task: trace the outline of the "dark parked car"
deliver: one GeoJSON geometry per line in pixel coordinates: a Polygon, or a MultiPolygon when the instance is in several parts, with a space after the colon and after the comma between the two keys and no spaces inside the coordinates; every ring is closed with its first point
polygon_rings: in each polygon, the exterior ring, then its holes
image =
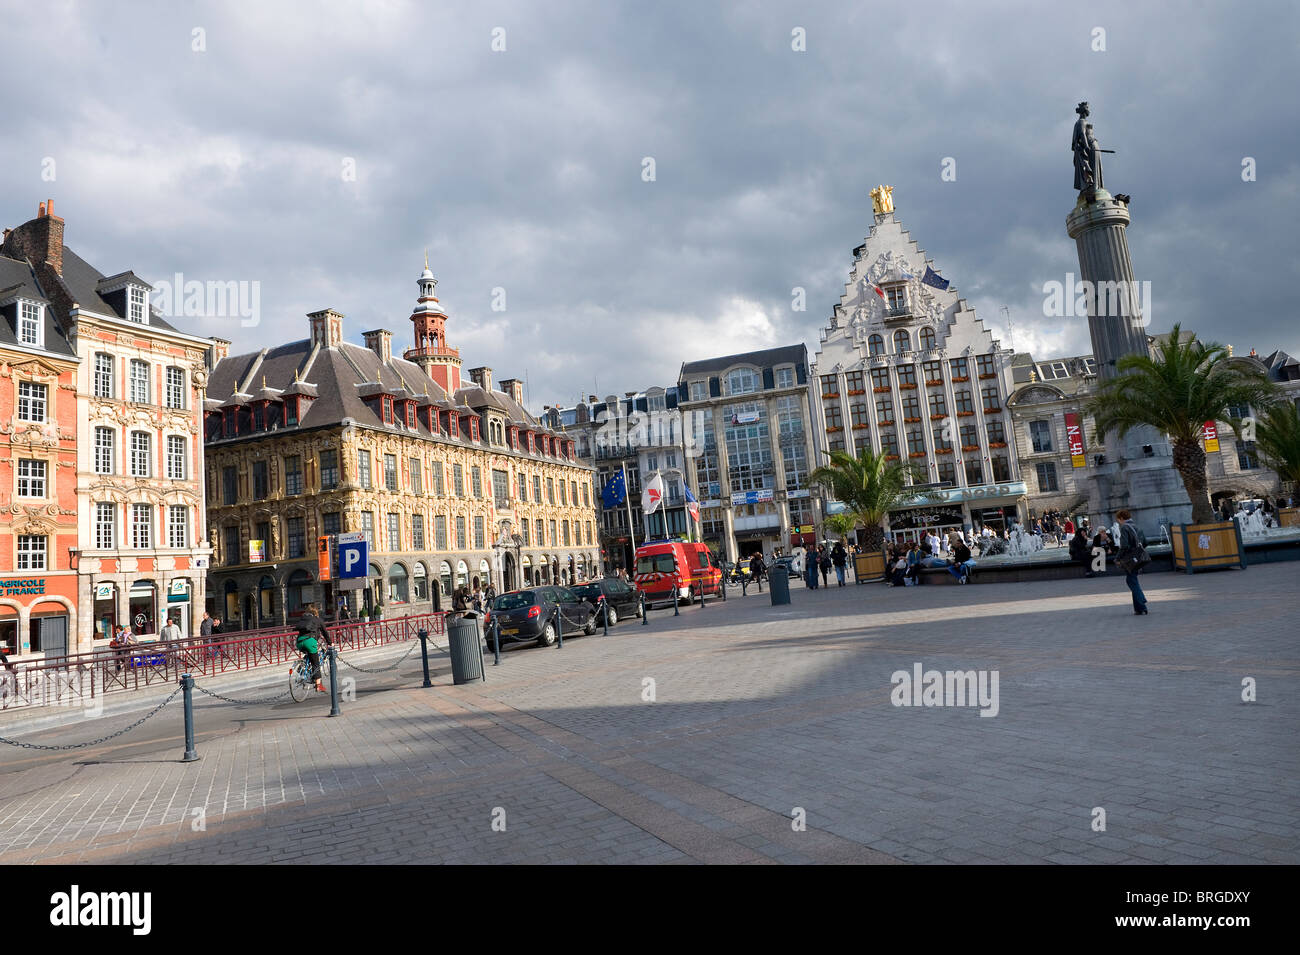
{"type": "Polygon", "coordinates": [[[574,586],[570,588],[576,595],[599,607],[602,595],[609,610],[609,623],[612,627],[620,618],[641,616],[640,592],[628,583],[616,577],[606,577],[587,583],[574,586]]]}
{"type": "MultiPolygon", "coordinates": [[[[493,603],[487,623],[494,619],[499,622],[502,644],[535,641],[541,646],[552,646],[556,641],[555,619],[558,611],[564,634],[571,635],[580,630],[589,635],[596,631],[596,611],[593,605],[578,596],[569,588],[558,586],[538,586],[526,590],[514,591],[498,596],[493,603]]],[[[491,644],[491,628],[485,631],[487,640],[491,644]]]]}

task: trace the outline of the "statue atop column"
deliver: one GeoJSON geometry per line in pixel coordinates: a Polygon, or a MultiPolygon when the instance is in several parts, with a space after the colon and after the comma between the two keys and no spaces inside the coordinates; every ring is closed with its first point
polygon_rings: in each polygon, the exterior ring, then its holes
{"type": "Polygon", "coordinates": [[[1114,151],[1101,149],[1095,137],[1092,124],[1085,122],[1090,114],[1089,104],[1085,101],[1078,104],[1075,112],[1080,116],[1074,127],[1072,142],[1072,148],[1074,156],[1074,189],[1081,191],[1094,192],[1104,188],[1101,160],[1101,154],[1114,151]]]}

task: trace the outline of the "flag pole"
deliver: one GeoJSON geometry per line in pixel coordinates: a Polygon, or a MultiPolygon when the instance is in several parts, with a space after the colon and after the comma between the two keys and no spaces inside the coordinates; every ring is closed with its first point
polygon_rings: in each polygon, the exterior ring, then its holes
{"type": "Polygon", "coordinates": [[[620,466],[622,472],[624,483],[625,503],[629,521],[629,532],[631,537],[633,553],[633,559],[635,562],[635,552],[637,547],[635,537],[635,531],[630,504],[630,496],[631,492],[628,485],[625,462],[621,462],[620,466]]]}

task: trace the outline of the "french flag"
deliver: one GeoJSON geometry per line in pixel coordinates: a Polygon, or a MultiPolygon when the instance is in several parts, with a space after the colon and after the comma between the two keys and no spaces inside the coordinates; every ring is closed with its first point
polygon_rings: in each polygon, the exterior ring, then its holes
{"type": "Polygon", "coordinates": [[[690,490],[689,487],[684,485],[687,505],[687,509],[693,521],[699,522],[700,518],[700,510],[699,503],[690,490]]]}

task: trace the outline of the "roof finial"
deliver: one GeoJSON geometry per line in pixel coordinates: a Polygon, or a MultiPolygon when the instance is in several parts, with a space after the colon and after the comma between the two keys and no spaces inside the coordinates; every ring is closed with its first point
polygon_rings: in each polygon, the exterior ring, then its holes
{"type": "Polygon", "coordinates": [[[300,369],[295,368],[294,377],[295,382],[300,382],[301,380],[300,373],[300,369]]]}
{"type": "Polygon", "coordinates": [[[266,376],[267,375],[263,374],[262,379],[262,388],[264,389],[267,387],[267,383],[266,376]]]}

